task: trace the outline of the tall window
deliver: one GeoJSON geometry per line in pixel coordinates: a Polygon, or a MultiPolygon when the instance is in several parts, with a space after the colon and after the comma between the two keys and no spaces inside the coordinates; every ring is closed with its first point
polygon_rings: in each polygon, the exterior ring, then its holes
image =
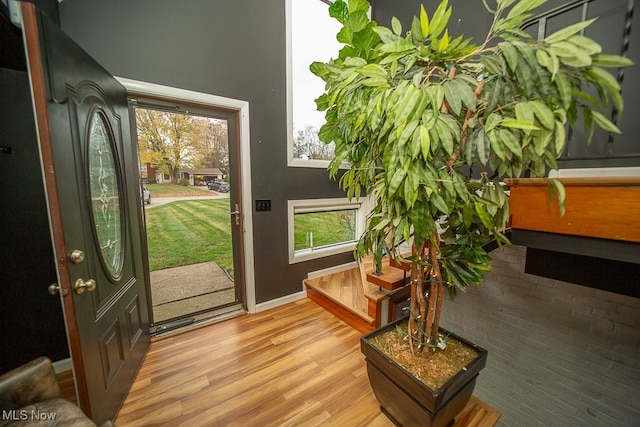
{"type": "Polygon", "coordinates": [[[336,35],[340,29],[340,23],[329,16],[327,3],[320,0],[287,0],[288,72],[287,80],[288,90],[288,165],[293,166],[326,167],[333,154],[333,146],[325,144],[318,139],[319,128],[324,122],[324,112],[318,112],[314,100],[322,94],[324,89],[324,82],[309,71],[310,64],[315,61],[326,61],[335,57],[342,46],[336,39],[336,35]]]}

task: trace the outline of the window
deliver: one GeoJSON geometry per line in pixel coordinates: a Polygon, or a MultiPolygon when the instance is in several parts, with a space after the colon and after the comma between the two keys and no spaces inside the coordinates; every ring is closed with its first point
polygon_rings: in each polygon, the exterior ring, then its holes
{"type": "Polygon", "coordinates": [[[294,200],[288,202],[289,240],[290,263],[294,263],[341,253],[352,251],[363,230],[364,212],[363,202],[351,202],[346,199],[313,199],[309,200],[294,200]]]}
{"type": "Polygon", "coordinates": [[[327,61],[331,58],[335,58],[342,45],[335,38],[341,27],[340,23],[329,16],[327,3],[320,0],[286,0],[287,14],[287,87],[288,97],[287,101],[288,119],[288,162],[289,166],[326,167],[333,156],[333,146],[322,143],[318,137],[319,128],[324,122],[324,112],[317,111],[315,101],[323,92],[324,82],[308,70],[313,61],[327,61]]]}

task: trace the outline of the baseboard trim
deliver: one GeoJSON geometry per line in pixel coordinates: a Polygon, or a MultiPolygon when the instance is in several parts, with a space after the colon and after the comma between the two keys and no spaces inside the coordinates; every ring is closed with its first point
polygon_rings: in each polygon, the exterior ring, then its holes
{"type": "Polygon", "coordinates": [[[269,309],[278,307],[282,305],[297,301],[306,298],[307,294],[304,290],[303,291],[275,299],[267,301],[262,303],[256,304],[254,313],[258,313],[269,309]]]}

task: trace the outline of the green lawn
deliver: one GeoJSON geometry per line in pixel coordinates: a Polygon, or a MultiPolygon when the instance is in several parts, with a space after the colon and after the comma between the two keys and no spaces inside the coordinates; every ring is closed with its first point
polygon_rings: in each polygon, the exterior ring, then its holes
{"type": "Polygon", "coordinates": [[[146,210],[147,242],[148,240],[150,271],[166,268],[192,264],[214,260],[219,266],[233,274],[233,261],[229,209],[229,199],[204,199],[173,202],[146,210]]]}
{"type": "Polygon", "coordinates": [[[313,246],[318,247],[327,246],[344,242],[355,240],[355,210],[339,210],[341,211],[318,212],[295,214],[294,221],[294,250],[306,249],[310,248],[310,232],[313,233],[313,246]]]}

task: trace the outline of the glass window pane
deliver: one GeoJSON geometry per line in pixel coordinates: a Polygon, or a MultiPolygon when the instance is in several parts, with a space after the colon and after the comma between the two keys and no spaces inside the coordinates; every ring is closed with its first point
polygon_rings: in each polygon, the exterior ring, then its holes
{"type": "Polygon", "coordinates": [[[117,176],[117,170],[111,137],[105,122],[105,118],[100,112],[96,112],[92,118],[89,136],[89,179],[92,204],[93,220],[100,252],[105,266],[109,274],[116,280],[120,275],[122,256],[122,222],[120,208],[120,191],[117,176]]]}
{"type": "Polygon", "coordinates": [[[310,72],[309,65],[315,61],[327,61],[331,58],[335,58],[342,45],[336,40],[336,35],[341,27],[339,22],[329,16],[327,4],[319,0],[291,0],[291,12],[292,20],[291,24],[292,68],[291,72],[292,78],[293,157],[297,159],[312,160],[329,160],[333,158],[334,149],[333,144],[327,145],[321,142],[318,137],[319,128],[324,122],[324,112],[317,111],[315,100],[323,93],[324,83],[321,79],[310,72]]]}
{"type": "Polygon", "coordinates": [[[331,246],[348,242],[352,242],[356,240],[356,209],[351,209],[347,210],[339,210],[322,212],[296,213],[294,216],[294,250],[297,251],[331,246]]]}

